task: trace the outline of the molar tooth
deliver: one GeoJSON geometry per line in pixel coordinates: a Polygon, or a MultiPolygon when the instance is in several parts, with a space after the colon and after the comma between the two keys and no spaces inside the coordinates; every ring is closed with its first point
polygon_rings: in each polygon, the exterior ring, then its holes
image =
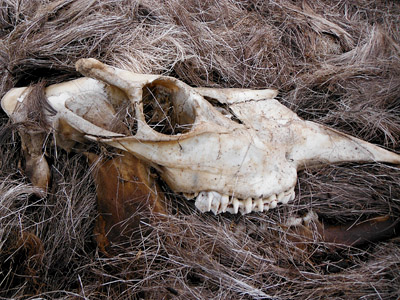
{"type": "Polygon", "coordinates": [[[219,213],[219,209],[221,201],[221,195],[217,192],[209,192],[208,197],[210,198],[211,196],[211,206],[210,208],[211,210],[215,215],[219,213]]]}
{"type": "Polygon", "coordinates": [[[264,208],[264,205],[263,200],[264,199],[260,198],[256,200],[255,201],[255,211],[262,212],[263,212],[264,208]]]}
{"type": "Polygon", "coordinates": [[[276,201],[277,198],[275,194],[274,194],[272,195],[267,199],[271,202],[276,201]]]}
{"type": "MultiPolygon", "coordinates": [[[[206,212],[210,211],[211,207],[210,197],[209,196],[208,192],[200,192],[196,199],[195,206],[202,212],[206,212]]],[[[212,197],[211,200],[212,202],[212,197]]]]}
{"type": "Polygon", "coordinates": [[[285,195],[285,192],[282,192],[278,194],[277,197],[277,202],[280,203],[282,203],[280,202],[284,199],[285,195]]]}
{"type": "Polygon", "coordinates": [[[292,188],[284,192],[285,195],[281,202],[284,204],[289,203],[287,202],[291,201],[295,199],[295,194],[294,187],[292,187],[292,188]]]}
{"type": "Polygon", "coordinates": [[[212,192],[208,192],[207,195],[207,208],[208,210],[206,211],[210,211],[211,209],[213,198],[214,198],[212,192]]]}
{"type": "Polygon", "coordinates": [[[234,214],[237,214],[239,210],[240,201],[236,198],[233,198],[232,200],[233,210],[234,214]]]}
{"type": "Polygon", "coordinates": [[[243,214],[246,214],[251,212],[252,211],[252,207],[253,203],[252,202],[252,198],[250,197],[246,199],[243,204],[244,204],[244,210],[243,214]]]}
{"type": "Polygon", "coordinates": [[[264,198],[263,200],[264,204],[270,204],[271,202],[276,200],[276,195],[274,194],[268,197],[269,198],[264,198]]]}
{"type": "Polygon", "coordinates": [[[234,214],[234,212],[233,207],[227,207],[226,210],[226,212],[228,212],[232,214],[234,214]]]}
{"type": "Polygon", "coordinates": [[[282,200],[281,201],[282,204],[286,204],[290,201],[291,195],[291,194],[284,196],[282,200]]]}
{"type": "Polygon", "coordinates": [[[229,196],[226,194],[224,194],[221,198],[220,203],[220,207],[218,213],[222,213],[226,212],[229,202],[229,196]]]}
{"type": "Polygon", "coordinates": [[[277,206],[277,200],[276,199],[272,201],[269,205],[269,207],[273,209],[274,208],[277,206]]]}
{"type": "Polygon", "coordinates": [[[257,202],[255,201],[257,201],[256,197],[253,201],[252,199],[252,211],[256,211],[257,207],[257,202]]]}
{"type": "Polygon", "coordinates": [[[293,187],[293,190],[290,196],[290,197],[289,201],[293,201],[295,198],[295,192],[293,187]]]}

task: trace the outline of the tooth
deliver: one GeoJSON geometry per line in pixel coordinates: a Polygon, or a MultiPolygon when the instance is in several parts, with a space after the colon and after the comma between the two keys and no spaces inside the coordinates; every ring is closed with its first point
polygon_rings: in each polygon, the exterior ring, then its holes
{"type": "Polygon", "coordinates": [[[219,213],[219,209],[221,201],[221,195],[217,192],[209,192],[209,193],[208,197],[210,198],[211,196],[211,210],[215,215],[219,213]]]}
{"type": "Polygon", "coordinates": [[[294,187],[293,190],[290,196],[290,197],[289,201],[293,201],[295,198],[295,196],[294,187]]]}
{"type": "Polygon", "coordinates": [[[272,195],[267,199],[271,202],[276,201],[276,197],[277,198],[275,194],[272,195]]]}
{"type": "Polygon", "coordinates": [[[251,212],[252,210],[252,198],[250,197],[245,200],[244,201],[244,213],[242,214],[246,214],[251,212]]]}
{"type": "Polygon", "coordinates": [[[209,196],[207,192],[200,192],[196,199],[195,206],[202,212],[206,212],[210,211],[211,207],[211,203],[209,199],[209,196]]]}
{"type": "Polygon", "coordinates": [[[283,192],[279,194],[278,194],[277,198],[277,202],[279,202],[279,203],[284,199],[285,195],[285,193],[283,192]]]}
{"type": "Polygon", "coordinates": [[[267,203],[265,203],[263,207],[264,212],[265,211],[268,211],[269,209],[269,204],[267,203]]]}
{"type": "Polygon", "coordinates": [[[256,211],[257,205],[257,201],[256,203],[257,199],[255,198],[253,202],[252,200],[252,211],[256,211]]]}
{"type": "Polygon", "coordinates": [[[292,200],[290,199],[293,197],[294,191],[294,187],[288,190],[283,193],[283,198],[281,199],[281,203],[283,204],[287,204],[287,203],[292,200]]]}
{"type": "Polygon", "coordinates": [[[226,210],[226,212],[228,212],[232,214],[234,214],[234,210],[233,207],[227,207],[226,210]]]}
{"type": "Polygon", "coordinates": [[[274,208],[277,206],[277,202],[278,201],[274,200],[269,204],[269,207],[273,209],[274,208]]]}
{"type": "Polygon", "coordinates": [[[223,212],[222,213],[226,212],[227,206],[228,208],[229,200],[229,196],[226,194],[224,194],[221,198],[220,203],[220,207],[218,213],[219,213],[223,212]]]}
{"type": "Polygon", "coordinates": [[[264,199],[260,198],[256,200],[255,203],[255,211],[262,212],[263,212],[264,206],[263,200],[264,199]]]}
{"type": "Polygon", "coordinates": [[[282,200],[281,201],[282,204],[286,204],[290,201],[291,195],[291,194],[284,196],[282,200]]]}
{"type": "Polygon", "coordinates": [[[287,195],[288,201],[286,202],[293,201],[295,198],[295,193],[294,188],[289,191],[290,193],[291,194],[287,195]]]}
{"type": "Polygon", "coordinates": [[[208,192],[207,195],[207,206],[208,210],[206,211],[210,211],[211,209],[212,204],[214,197],[212,192],[208,192]]]}
{"type": "Polygon", "coordinates": [[[265,205],[267,202],[267,204],[271,203],[271,202],[276,200],[276,195],[274,194],[270,196],[267,198],[263,199],[265,205]]]}
{"type": "Polygon", "coordinates": [[[234,215],[235,214],[237,214],[239,210],[240,201],[237,198],[233,198],[232,202],[233,208],[234,215]]]}

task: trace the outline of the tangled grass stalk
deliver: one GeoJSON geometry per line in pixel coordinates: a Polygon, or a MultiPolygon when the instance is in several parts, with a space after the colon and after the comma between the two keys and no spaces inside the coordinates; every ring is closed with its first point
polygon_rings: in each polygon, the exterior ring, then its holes
{"type": "MultiPolygon", "coordinates": [[[[305,170],[300,174],[296,192],[298,196],[292,204],[264,213],[243,216],[199,214],[192,203],[186,202],[163,186],[169,213],[162,222],[142,225],[153,230],[134,247],[123,245],[117,255],[110,257],[99,252],[93,237],[94,221],[97,215],[95,187],[85,157],[80,154],[66,153],[56,148],[50,135],[45,147],[47,160],[51,163],[52,183],[47,197],[33,187],[25,177],[18,136],[1,110],[0,124],[0,299],[28,299],[38,297],[57,299],[285,299],[395,299],[400,293],[400,246],[398,237],[357,247],[332,248],[314,231],[308,239],[284,226],[291,219],[312,210],[327,224],[357,224],[372,217],[389,215],[395,219],[400,217],[400,184],[398,167],[378,164],[329,166],[318,170],[305,170]]],[[[304,118],[325,124],[358,137],[399,152],[400,115],[400,4],[396,1],[300,1],[284,0],[264,1],[248,0],[172,1],[84,0],[0,0],[0,98],[11,88],[45,81],[49,84],[78,77],[73,64],[80,58],[93,57],[106,63],[136,72],[163,74],[174,76],[193,86],[267,88],[280,89],[279,100],[304,118]]]]}

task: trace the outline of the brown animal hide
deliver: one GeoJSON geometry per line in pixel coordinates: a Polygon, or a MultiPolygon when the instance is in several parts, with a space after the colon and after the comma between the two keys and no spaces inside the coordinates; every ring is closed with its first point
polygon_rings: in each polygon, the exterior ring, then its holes
{"type": "Polygon", "coordinates": [[[399,219],[388,216],[382,216],[363,221],[357,224],[348,224],[333,226],[334,225],[318,226],[318,232],[322,235],[324,242],[331,243],[338,245],[353,246],[359,246],[371,242],[375,242],[389,238],[398,235],[399,231],[399,219]]]}
{"type": "Polygon", "coordinates": [[[291,227],[288,233],[288,239],[292,241],[296,244],[296,247],[304,250],[310,242],[316,239],[322,241],[331,251],[345,247],[358,247],[368,243],[373,243],[398,236],[400,228],[400,219],[389,216],[380,216],[355,223],[353,222],[337,225],[327,224],[317,219],[313,220],[313,222],[307,221],[300,225],[299,226],[291,227]]]}
{"type": "Polygon", "coordinates": [[[93,166],[92,172],[96,185],[97,199],[99,215],[95,227],[95,237],[101,251],[106,254],[111,254],[115,252],[117,247],[120,247],[129,242],[138,245],[141,239],[141,235],[145,234],[150,229],[146,225],[155,214],[163,214],[166,212],[161,199],[163,198],[162,194],[154,179],[150,175],[148,166],[133,156],[127,153],[109,160],[103,159],[92,153],[86,153],[90,164],[93,166]]]}
{"type": "Polygon", "coordinates": [[[3,289],[7,284],[27,281],[32,286],[34,290],[39,290],[43,286],[43,282],[40,282],[40,273],[43,266],[43,262],[44,248],[43,243],[40,238],[33,233],[28,231],[16,232],[18,231],[11,231],[5,244],[0,249],[0,274],[4,274],[7,273],[13,275],[8,278],[9,282],[5,281],[0,281],[0,289],[3,289]]]}

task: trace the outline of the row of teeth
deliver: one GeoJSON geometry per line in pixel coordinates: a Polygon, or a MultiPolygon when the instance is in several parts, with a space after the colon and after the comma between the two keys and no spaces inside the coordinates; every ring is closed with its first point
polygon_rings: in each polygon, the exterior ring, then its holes
{"type": "Polygon", "coordinates": [[[295,197],[294,187],[289,190],[276,195],[275,194],[266,198],[261,198],[255,199],[250,197],[246,199],[239,199],[226,194],[222,195],[217,192],[211,191],[205,191],[194,194],[184,194],[186,198],[191,199],[196,197],[195,206],[202,212],[207,212],[211,211],[216,214],[227,212],[234,214],[240,213],[245,214],[253,212],[263,212],[276,207],[278,203],[286,204],[294,199],[295,197]]]}

